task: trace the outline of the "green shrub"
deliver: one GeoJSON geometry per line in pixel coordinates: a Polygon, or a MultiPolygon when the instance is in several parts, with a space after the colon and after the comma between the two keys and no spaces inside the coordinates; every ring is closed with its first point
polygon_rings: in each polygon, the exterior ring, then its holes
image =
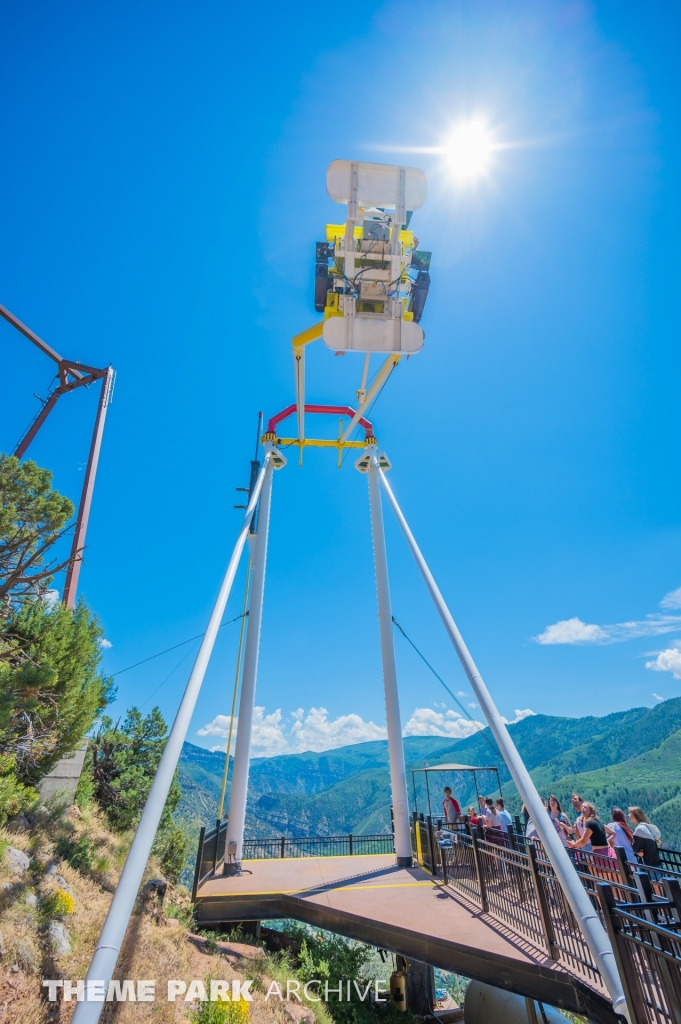
{"type": "Polygon", "coordinates": [[[178,920],[181,925],[191,931],[194,926],[194,909],[192,905],[183,905],[170,903],[164,905],[164,912],[166,917],[178,920]]]}
{"type": "Polygon", "coordinates": [[[177,884],[178,879],[183,867],[187,845],[187,837],[182,827],[169,825],[166,829],[159,829],[154,846],[154,852],[158,855],[164,876],[173,884],[177,884]]]}
{"type": "Polygon", "coordinates": [[[62,834],[56,844],[56,853],[74,868],[82,872],[87,872],[91,870],[96,859],[96,851],[94,845],[87,835],[62,834]]]}

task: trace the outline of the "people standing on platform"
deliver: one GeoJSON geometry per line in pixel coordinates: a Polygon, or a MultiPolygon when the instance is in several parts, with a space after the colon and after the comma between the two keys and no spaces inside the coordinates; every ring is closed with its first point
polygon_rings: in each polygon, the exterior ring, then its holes
{"type": "MultiPolygon", "coordinates": [[[[535,824],[532,819],[529,811],[525,804],[523,804],[521,812],[525,821],[525,837],[534,841],[541,841],[535,824]]],[[[541,797],[541,801],[545,808],[548,809],[546,801],[541,797]]]]}
{"type": "Polygon", "coordinates": [[[648,866],[659,867],[660,863],[658,845],[661,840],[661,834],[659,829],[649,821],[641,808],[637,806],[628,808],[629,818],[635,827],[633,835],[632,848],[638,859],[648,866]]]}
{"type": "MultiPolygon", "coordinates": [[[[571,796],[571,801],[578,816],[575,821],[574,826],[574,831],[577,841],[582,839],[584,828],[584,819],[582,811],[584,802],[579,794],[575,792],[571,796]]],[[[590,842],[586,842],[580,845],[580,849],[584,852],[591,852],[592,848],[590,842]]]]}
{"type": "Polygon", "coordinates": [[[485,799],[485,813],[486,819],[485,824],[487,828],[499,829],[503,829],[503,821],[496,807],[492,798],[490,797],[485,799]]]}
{"type": "Polygon", "coordinates": [[[552,794],[548,797],[547,808],[555,829],[559,836],[563,845],[567,847],[568,840],[573,836],[573,829],[556,796],[552,794]]]}
{"type": "Polygon", "coordinates": [[[633,850],[633,833],[626,820],[624,812],[619,808],[616,807],[612,809],[612,821],[606,826],[606,830],[611,848],[620,848],[624,849],[627,860],[631,863],[636,863],[636,856],[633,850]]]}
{"type": "Polygon", "coordinates": [[[470,825],[475,826],[479,823],[479,816],[477,811],[473,806],[469,806],[467,810],[468,821],[470,825]]]}
{"type": "Polygon", "coordinates": [[[582,826],[580,838],[575,841],[568,840],[568,848],[584,850],[588,844],[593,853],[603,856],[610,856],[610,852],[605,827],[598,817],[597,811],[594,805],[587,802],[582,802],[581,809],[582,826]]]}
{"type": "Polygon", "coordinates": [[[446,823],[455,823],[459,821],[461,816],[461,809],[459,804],[452,795],[452,791],[450,787],[445,787],[444,792],[443,809],[444,819],[446,823]]]}
{"type": "Polygon", "coordinates": [[[534,840],[539,838],[538,833],[530,815],[529,810],[524,803],[521,810],[525,823],[525,838],[534,840]]]}
{"type": "Polygon", "coordinates": [[[513,824],[512,818],[509,812],[505,808],[505,804],[503,798],[498,798],[496,801],[496,809],[499,816],[502,820],[501,827],[505,829],[513,824]]]}

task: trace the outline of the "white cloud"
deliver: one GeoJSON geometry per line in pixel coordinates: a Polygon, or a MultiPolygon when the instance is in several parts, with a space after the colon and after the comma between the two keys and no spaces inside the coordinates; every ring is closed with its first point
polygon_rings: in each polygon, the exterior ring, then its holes
{"type": "MultiPolygon", "coordinates": [[[[287,734],[280,708],[270,714],[265,714],[265,708],[256,706],[254,710],[252,734],[252,751],[254,756],[275,756],[279,754],[301,752],[308,750],[321,751],[353,743],[386,738],[387,730],[371,721],[364,721],[358,714],[349,714],[330,720],[326,708],[311,708],[307,714],[301,707],[289,715],[295,720],[287,734]]],[[[226,741],[229,733],[230,716],[219,715],[196,732],[200,737],[217,736],[226,741]]],[[[226,749],[226,743],[210,749],[226,749]]],[[[234,718],[235,735],[239,718],[234,718]]]]}
{"type": "Polygon", "coordinates": [[[660,602],[660,608],[677,609],[681,608],[681,587],[667,594],[660,602]]]}
{"type": "MultiPolygon", "coordinates": [[[[218,715],[214,720],[196,731],[198,736],[216,736],[228,738],[229,728],[230,716],[218,715]]],[[[235,727],[239,719],[235,718],[235,727]]]]}
{"type": "Polygon", "coordinates": [[[502,716],[504,723],[508,725],[515,724],[528,717],[535,716],[537,713],[528,708],[526,709],[515,709],[515,718],[509,721],[509,720],[502,716]]]}
{"type": "Polygon", "coordinates": [[[292,726],[289,738],[290,749],[297,752],[309,750],[321,751],[351,744],[387,738],[386,727],[377,725],[372,721],[365,721],[358,714],[350,713],[329,721],[327,708],[311,708],[307,715],[298,717],[292,726]]]}
{"type": "Polygon", "coordinates": [[[552,625],[547,626],[544,632],[535,637],[536,642],[543,645],[590,643],[598,642],[607,636],[601,627],[594,624],[587,624],[575,617],[567,620],[562,620],[552,625]]]}
{"type": "Polygon", "coordinates": [[[654,614],[650,614],[645,619],[607,625],[586,624],[576,617],[547,626],[544,632],[533,638],[538,643],[543,645],[564,644],[611,644],[642,637],[660,635],[681,629],[681,616],[654,614]]]}
{"type": "Polygon", "coordinates": [[[112,642],[107,639],[103,637],[99,639],[99,646],[103,649],[109,649],[113,646],[112,642]]]}
{"type": "Polygon", "coordinates": [[[469,721],[454,711],[438,712],[430,708],[416,708],[403,730],[405,736],[441,736],[458,739],[469,736],[479,728],[483,728],[482,723],[469,721]]]}
{"type": "Polygon", "coordinates": [[[654,671],[664,671],[671,672],[674,678],[681,679],[681,652],[678,648],[674,647],[665,650],[659,653],[655,659],[647,662],[645,667],[654,671]]]}
{"type": "MultiPolygon", "coordinates": [[[[313,707],[307,712],[301,708],[289,713],[289,719],[293,720],[289,730],[280,708],[268,715],[263,707],[254,707],[252,749],[253,756],[275,756],[281,754],[299,753],[310,750],[319,752],[350,744],[388,738],[386,727],[364,719],[353,712],[330,720],[327,709],[313,707]]],[[[464,738],[485,727],[483,723],[466,719],[456,711],[446,709],[446,705],[439,705],[443,710],[424,707],[414,709],[403,730],[404,736],[439,736],[455,739],[464,738]]],[[[215,737],[222,741],[209,749],[225,751],[229,732],[230,716],[220,715],[196,731],[199,737],[215,737]]],[[[536,713],[529,709],[520,710],[516,709],[514,723],[536,713]]],[[[238,724],[238,718],[234,718],[234,737],[238,724]]]]}
{"type": "Polygon", "coordinates": [[[61,596],[58,590],[54,589],[48,589],[42,596],[43,603],[47,606],[48,609],[52,609],[55,605],[59,603],[61,596]]]}
{"type": "MultiPolygon", "coordinates": [[[[266,716],[264,707],[256,706],[253,713],[252,736],[251,743],[253,756],[272,756],[288,752],[288,743],[281,724],[282,716],[280,708],[266,716]]],[[[208,724],[196,731],[198,736],[217,736],[227,741],[229,733],[230,716],[218,715],[208,724]]],[[[226,743],[210,748],[214,750],[226,750],[226,743]]],[[[238,725],[238,718],[234,718],[235,733],[238,725]]]]}
{"type": "Polygon", "coordinates": [[[654,697],[656,701],[660,702],[664,702],[665,698],[653,692],[652,695],[654,697]]]}

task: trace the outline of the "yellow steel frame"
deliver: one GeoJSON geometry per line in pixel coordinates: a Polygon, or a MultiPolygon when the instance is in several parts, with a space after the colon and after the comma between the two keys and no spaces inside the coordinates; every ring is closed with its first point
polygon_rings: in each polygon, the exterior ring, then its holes
{"type": "MultiPolygon", "coordinates": [[[[320,439],[304,438],[302,441],[297,438],[281,438],[277,437],[276,444],[282,448],[293,445],[299,447],[300,451],[300,463],[302,466],[302,455],[304,447],[332,448],[336,448],[338,452],[338,467],[340,470],[342,463],[342,454],[344,449],[357,449],[364,450],[366,447],[366,441],[343,441],[339,435],[339,439],[320,439]]],[[[342,433],[342,419],[340,430],[342,433]]]]}

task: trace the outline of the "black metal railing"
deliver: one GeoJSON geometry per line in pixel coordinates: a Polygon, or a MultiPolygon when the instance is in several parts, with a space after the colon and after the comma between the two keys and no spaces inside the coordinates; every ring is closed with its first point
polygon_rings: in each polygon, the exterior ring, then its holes
{"type": "Polygon", "coordinates": [[[387,854],[394,852],[394,843],[392,834],[379,834],[359,835],[349,834],[340,836],[318,837],[282,837],[267,839],[250,839],[243,842],[243,860],[282,858],[290,858],[387,854]]]}
{"type": "MultiPolygon", "coordinates": [[[[280,837],[247,839],[243,841],[242,860],[298,858],[328,856],[345,856],[394,853],[394,841],[391,833],[303,837],[280,837]]],[[[211,829],[202,826],[200,832],[193,888],[193,899],[202,884],[213,875],[224,860],[227,831],[227,821],[223,820],[211,829]]]]}
{"type": "MultiPolygon", "coordinates": [[[[518,935],[594,984],[600,981],[599,971],[542,844],[519,833],[516,826],[503,830],[471,828],[467,822],[449,824],[414,814],[411,823],[412,851],[417,862],[518,935]]],[[[628,861],[623,850],[617,849],[614,856],[568,849],[574,868],[611,938],[626,997],[631,1024],[681,1024],[681,854],[662,847],[660,868],[642,867],[628,861]]],[[[315,837],[280,837],[244,840],[243,860],[394,853],[393,834],[374,834],[315,837]]],[[[211,829],[201,828],[194,884],[194,898],[200,885],[218,870],[224,858],[227,824],[224,820],[211,829]]]]}
{"type": "Polygon", "coordinates": [[[635,877],[639,901],[618,902],[614,889],[606,882],[598,882],[599,898],[603,918],[613,947],[627,1002],[631,1024],[679,1024],[681,1018],[681,889],[677,878],[667,878],[663,880],[664,897],[654,895],[647,871],[637,871],[635,877]]]}
{"type": "MultiPolygon", "coordinates": [[[[507,831],[471,828],[465,824],[448,825],[414,817],[412,821],[413,846],[422,852],[421,865],[442,875],[444,881],[518,934],[593,983],[600,981],[598,969],[541,842],[519,835],[511,825],[507,831]]],[[[672,867],[642,869],[627,861],[624,850],[614,850],[615,857],[568,849],[569,855],[595,909],[611,933],[615,925],[607,919],[602,887],[629,924],[620,926],[619,942],[637,947],[621,954],[626,968],[636,974],[631,984],[638,1002],[638,1016],[632,1018],[633,1024],[681,1024],[681,872],[672,874],[672,867]],[[643,932],[653,926],[671,933],[676,944],[673,951],[668,937],[643,932]]]]}
{"type": "MultiPolygon", "coordinates": [[[[598,978],[599,972],[548,858],[540,845],[529,842],[518,843],[511,827],[508,832],[487,829],[482,837],[477,831],[442,830],[438,842],[444,880],[493,916],[539,948],[544,948],[552,959],[561,960],[594,983],[598,978]]],[[[637,891],[625,885],[619,874],[619,861],[587,853],[581,856],[578,873],[598,909],[597,882],[607,880],[614,886],[619,896],[634,895],[637,891]]]]}
{"type": "Polygon", "coordinates": [[[192,894],[192,899],[196,898],[197,891],[201,884],[215,872],[217,865],[224,860],[226,836],[227,832],[227,820],[223,819],[211,829],[202,826],[200,830],[192,894]]]}
{"type": "MultiPolygon", "coordinates": [[[[528,848],[534,846],[538,876],[546,896],[553,941],[561,959],[571,964],[593,981],[597,979],[599,974],[585,939],[542,845],[528,844],[528,848]]],[[[623,859],[567,849],[579,877],[590,898],[595,910],[601,915],[598,886],[602,881],[610,884],[620,900],[636,897],[636,890],[628,884],[629,876],[623,869],[623,859]]]]}
{"type": "Polygon", "coordinates": [[[660,861],[660,867],[666,871],[670,870],[681,875],[681,851],[661,846],[658,850],[660,861]]]}

